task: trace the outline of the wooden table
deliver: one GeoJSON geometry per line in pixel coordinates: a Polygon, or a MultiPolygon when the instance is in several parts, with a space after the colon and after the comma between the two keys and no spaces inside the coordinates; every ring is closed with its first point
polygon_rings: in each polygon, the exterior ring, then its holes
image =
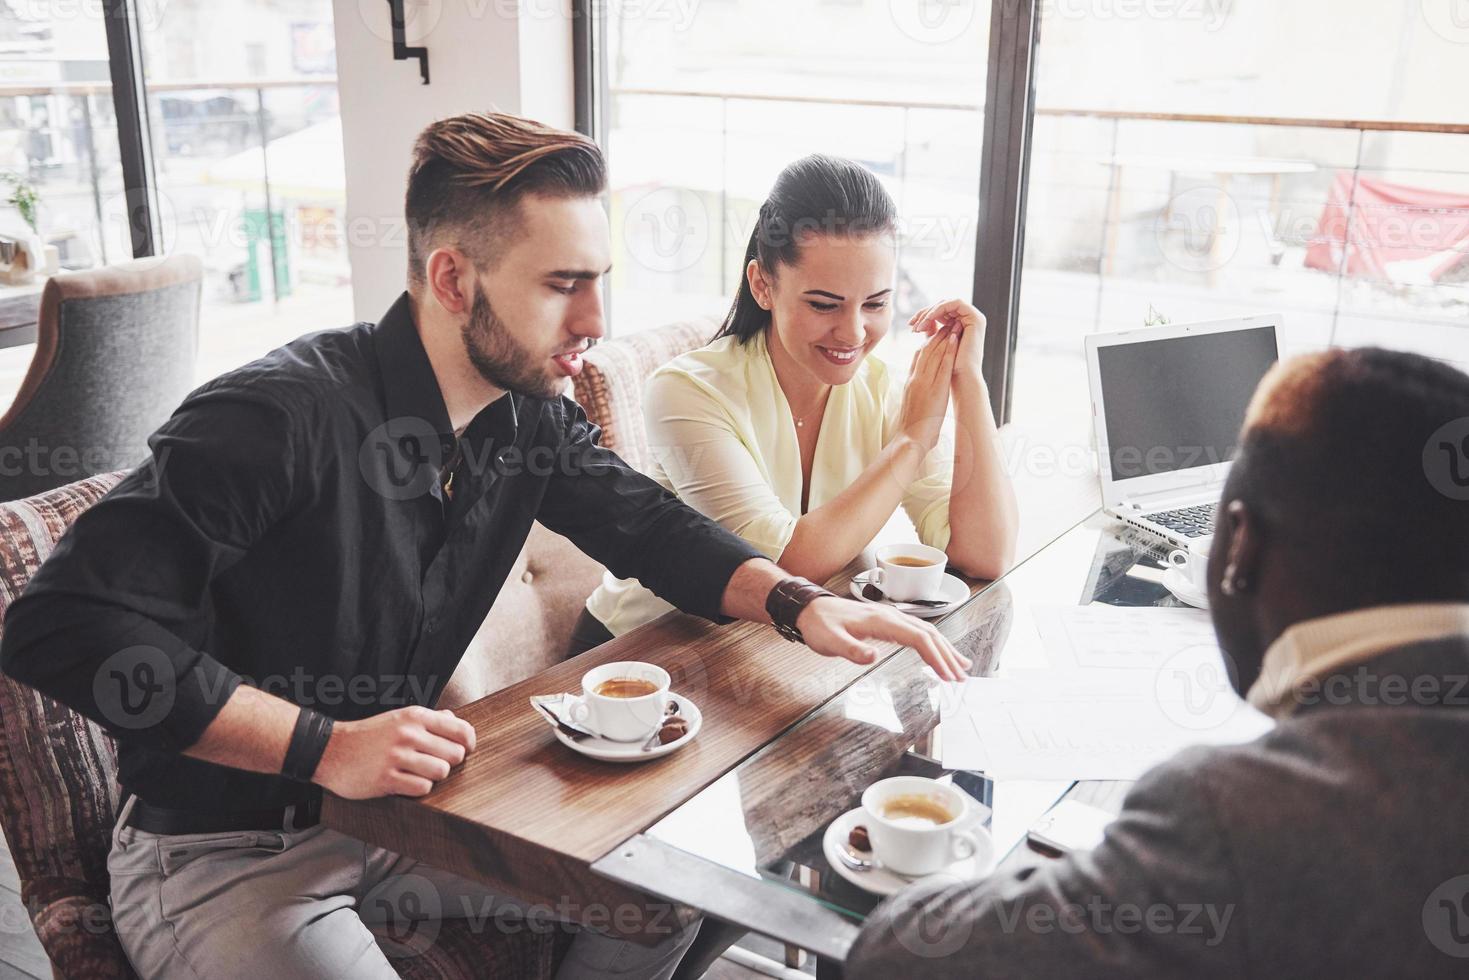
{"type": "MultiPolygon", "coordinates": [[[[991,831],[1007,869],[1047,860],[1024,846],[1027,829],[1065,795],[1115,812],[1128,788],[1127,782],[1052,780],[991,780],[978,773],[945,771],[939,759],[947,732],[938,709],[946,687],[908,650],[866,673],[783,735],[645,831],[615,847],[593,865],[593,870],[639,891],[700,908],[710,916],[817,954],[819,977],[836,975],[878,897],[850,882],[827,863],[821,841],[832,820],[858,806],[863,789],[880,779],[905,773],[947,779],[992,809],[991,831]]],[[[1092,603],[1127,606],[1179,605],[1161,584],[1163,565],[1125,530],[1099,514],[1060,535],[938,623],[940,630],[974,662],[974,675],[1052,669],[1034,620],[1039,608],[1092,603]]]]}
{"type": "MultiPolygon", "coordinates": [[[[573,920],[608,926],[607,909],[617,910],[614,930],[638,940],[663,925],[669,912],[684,922],[696,911],[814,952],[828,969],[842,961],[877,898],[840,879],[822,858],[821,833],[834,817],[855,806],[863,787],[904,770],[943,775],[932,754],[944,735],[937,708],[940,684],[912,650],[887,648],[870,668],[820,657],[753,623],[721,627],[675,614],[460,710],[476,729],[480,744],[461,768],[425,797],[350,802],[328,797],[322,819],[336,829],[550,907],[573,920]],[[620,658],[648,660],[669,669],[676,689],[693,696],[706,719],[698,740],[663,761],[628,767],[596,763],[565,750],[526,702],[532,694],[575,690],[583,671],[620,658]],[[810,870],[789,877],[791,864],[810,870]]],[[[975,674],[1043,665],[1028,610],[1043,605],[1101,602],[1123,605],[1177,604],[1160,584],[1162,566],[1098,515],[1062,534],[995,583],[971,583],[972,600],[938,622],[940,630],[975,662],[975,674]]],[[[951,778],[1007,821],[1002,848],[1024,839],[1024,829],[1066,793],[1115,810],[1126,784],[992,782],[975,773],[954,773],[951,778]]],[[[1009,853],[1009,863],[1042,860],[1021,846],[1009,853]]]]}
{"type": "MultiPolygon", "coordinates": [[[[719,627],[694,617],[674,613],[455,712],[476,727],[477,747],[460,767],[425,797],[349,801],[327,796],[322,822],[340,831],[554,908],[567,905],[582,922],[606,908],[619,909],[618,931],[631,935],[659,927],[670,911],[684,921],[693,911],[653,899],[592,872],[591,863],[680,805],[845,689],[872,667],[821,656],[779,637],[771,627],[745,623],[719,627]],[[606,764],[583,758],[562,746],[527,702],[531,695],[579,690],[581,675],[602,663],[633,659],[655,663],[670,672],[674,689],[697,702],[705,719],[699,739],[663,761],[633,766],[606,764]]],[[[889,643],[879,646],[879,664],[900,648],[889,643]]],[[[843,591],[853,569],[831,584],[843,591]]]]}

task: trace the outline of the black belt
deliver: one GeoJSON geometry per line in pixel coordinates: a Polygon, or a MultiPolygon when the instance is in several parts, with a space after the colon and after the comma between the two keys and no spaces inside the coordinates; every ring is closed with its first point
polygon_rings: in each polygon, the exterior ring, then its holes
{"type": "Polygon", "coordinates": [[[125,825],[151,833],[166,835],[233,832],[238,831],[300,831],[316,825],[320,822],[321,793],[313,793],[309,799],[292,807],[227,811],[205,811],[183,810],[152,806],[139,799],[135,800],[125,825]]]}

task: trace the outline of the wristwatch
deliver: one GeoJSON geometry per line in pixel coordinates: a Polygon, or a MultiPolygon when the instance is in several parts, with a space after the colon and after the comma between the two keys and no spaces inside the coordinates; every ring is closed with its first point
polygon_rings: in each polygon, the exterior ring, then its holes
{"type": "Polygon", "coordinates": [[[791,577],[781,581],[769,593],[765,607],[777,631],[787,640],[804,643],[804,639],[795,624],[804,608],[817,598],[834,595],[830,591],[803,578],[791,577]]]}

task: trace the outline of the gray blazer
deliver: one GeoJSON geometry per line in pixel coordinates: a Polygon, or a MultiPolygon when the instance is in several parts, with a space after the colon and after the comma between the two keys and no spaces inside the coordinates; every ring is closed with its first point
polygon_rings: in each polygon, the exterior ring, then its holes
{"type": "Polygon", "coordinates": [[[1469,636],[1389,650],[1326,679],[1315,702],[1304,704],[1266,736],[1246,746],[1189,750],[1148,772],[1130,792],[1119,815],[1096,850],[975,883],[907,889],[874,910],[847,960],[849,980],[909,978],[1110,977],[1469,977],[1469,636]]]}

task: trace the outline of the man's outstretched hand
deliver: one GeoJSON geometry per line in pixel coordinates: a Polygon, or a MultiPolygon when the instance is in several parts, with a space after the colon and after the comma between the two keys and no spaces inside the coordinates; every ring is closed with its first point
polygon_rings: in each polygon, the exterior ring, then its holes
{"type": "Polygon", "coordinates": [[[826,595],[814,600],[801,611],[796,623],[806,644],[818,654],[845,658],[861,665],[873,662],[877,652],[870,642],[886,640],[913,647],[943,680],[956,681],[964,678],[972,664],[968,658],[963,657],[935,627],[927,622],[882,606],[826,595]]]}

